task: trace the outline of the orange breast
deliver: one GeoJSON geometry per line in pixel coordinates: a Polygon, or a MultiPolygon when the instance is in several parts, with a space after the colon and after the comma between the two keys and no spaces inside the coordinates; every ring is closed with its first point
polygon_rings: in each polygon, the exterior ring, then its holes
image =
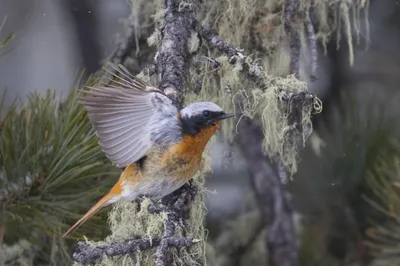
{"type": "Polygon", "coordinates": [[[172,176],[181,181],[186,181],[193,177],[199,169],[204,149],[210,139],[215,133],[219,129],[220,124],[219,123],[214,126],[206,128],[194,136],[190,135],[184,135],[183,141],[170,147],[166,153],[162,157],[160,161],[160,165],[164,171],[168,173],[172,176]]]}

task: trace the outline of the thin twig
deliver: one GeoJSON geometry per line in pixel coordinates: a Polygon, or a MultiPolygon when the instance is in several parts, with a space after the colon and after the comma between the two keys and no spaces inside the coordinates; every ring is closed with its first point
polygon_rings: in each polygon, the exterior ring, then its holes
{"type": "Polygon", "coordinates": [[[298,0],[288,0],[284,10],[284,28],[287,36],[289,40],[290,54],[290,73],[294,74],[298,79],[299,75],[299,68],[300,54],[300,50],[301,46],[299,33],[294,29],[293,24],[294,17],[296,9],[298,6],[298,0]]]}
{"type": "Polygon", "coordinates": [[[215,30],[207,29],[203,27],[198,21],[194,22],[194,28],[200,35],[203,38],[212,46],[230,57],[230,63],[234,64],[244,58],[243,54],[241,53],[243,50],[238,48],[234,48],[226,43],[225,41],[220,38],[215,30]]]}
{"type": "Polygon", "coordinates": [[[311,20],[310,15],[310,11],[307,9],[305,12],[306,17],[305,21],[305,25],[307,32],[307,39],[308,37],[311,53],[311,80],[314,81],[316,80],[317,61],[318,59],[317,48],[317,44],[316,39],[314,26],[311,20]]]}

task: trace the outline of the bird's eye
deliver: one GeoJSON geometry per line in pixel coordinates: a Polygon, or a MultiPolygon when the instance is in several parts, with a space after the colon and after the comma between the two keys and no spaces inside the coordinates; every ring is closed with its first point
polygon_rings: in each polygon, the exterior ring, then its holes
{"type": "Polygon", "coordinates": [[[206,111],[203,111],[203,115],[206,117],[207,117],[211,114],[210,113],[208,110],[204,110],[206,111]]]}

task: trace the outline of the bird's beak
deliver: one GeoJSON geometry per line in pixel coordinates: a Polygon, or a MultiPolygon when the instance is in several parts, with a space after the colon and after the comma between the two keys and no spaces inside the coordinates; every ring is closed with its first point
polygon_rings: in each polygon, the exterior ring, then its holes
{"type": "Polygon", "coordinates": [[[219,116],[218,116],[216,120],[223,120],[227,118],[230,118],[235,116],[235,114],[229,113],[225,113],[223,114],[219,116]]]}

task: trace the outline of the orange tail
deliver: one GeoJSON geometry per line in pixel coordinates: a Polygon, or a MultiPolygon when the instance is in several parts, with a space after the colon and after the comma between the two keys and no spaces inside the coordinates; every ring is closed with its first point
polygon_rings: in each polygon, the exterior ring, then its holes
{"type": "Polygon", "coordinates": [[[114,196],[116,196],[121,195],[122,191],[122,185],[123,181],[127,178],[131,178],[135,176],[136,167],[135,164],[130,164],[132,165],[127,166],[125,170],[122,173],[118,181],[110,191],[110,192],[98,201],[89,211],[70,228],[63,236],[64,237],[68,236],[69,235],[74,232],[77,228],[85,222],[96,213],[104,206],[107,205],[108,201],[114,196]]]}
{"type": "Polygon", "coordinates": [[[110,192],[98,201],[85,215],[81,218],[65,233],[64,232],[63,238],[69,235],[74,232],[77,228],[85,222],[91,217],[99,211],[107,202],[113,195],[112,192],[110,192]]]}

